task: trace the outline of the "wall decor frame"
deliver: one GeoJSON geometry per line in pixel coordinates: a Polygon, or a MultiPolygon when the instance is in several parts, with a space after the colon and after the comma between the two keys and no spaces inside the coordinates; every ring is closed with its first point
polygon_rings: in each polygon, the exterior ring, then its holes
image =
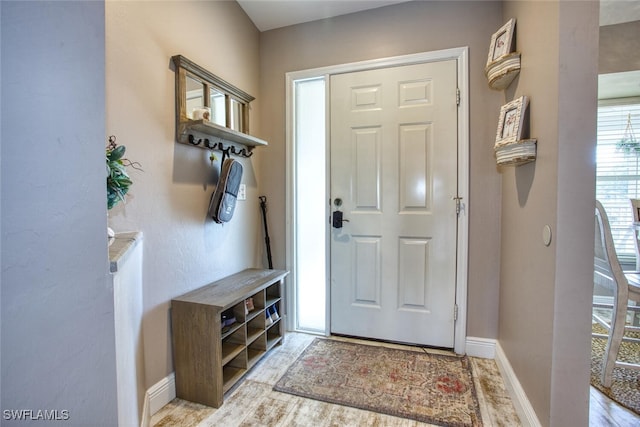
{"type": "Polygon", "coordinates": [[[529,102],[528,96],[522,96],[502,106],[500,111],[496,136],[495,146],[497,147],[515,142],[523,138],[525,120],[527,113],[529,102]]]}
{"type": "Polygon", "coordinates": [[[491,63],[506,55],[515,51],[515,33],[516,19],[512,18],[495,33],[492,35],[489,52],[487,60],[487,67],[489,67],[491,63]]]}

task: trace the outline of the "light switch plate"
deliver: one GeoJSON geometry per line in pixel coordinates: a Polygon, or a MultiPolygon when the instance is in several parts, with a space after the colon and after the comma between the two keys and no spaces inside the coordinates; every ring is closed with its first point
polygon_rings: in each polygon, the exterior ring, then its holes
{"type": "Polygon", "coordinates": [[[240,184],[239,187],[237,197],[238,200],[246,200],[246,185],[244,184],[240,184]]]}

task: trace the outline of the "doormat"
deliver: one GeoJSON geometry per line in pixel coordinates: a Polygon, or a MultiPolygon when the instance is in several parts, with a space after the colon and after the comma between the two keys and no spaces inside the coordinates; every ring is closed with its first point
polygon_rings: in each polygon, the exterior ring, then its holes
{"type": "MultiPolygon", "coordinates": [[[[613,400],[625,407],[640,415],[640,371],[618,367],[614,367],[612,384],[610,388],[606,388],[601,384],[600,379],[603,363],[604,351],[607,340],[600,338],[592,338],[591,359],[591,385],[613,400]]],[[[640,364],[640,343],[626,342],[622,341],[617,359],[624,362],[640,364]]],[[[607,330],[598,324],[593,324],[593,333],[607,334],[607,330]]],[[[634,332],[625,332],[625,336],[640,338],[640,333],[634,332]]]]}
{"type": "Polygon", "coordinates": [[[308,398],[410,419],[441,426],[470,427],[482,426],[479,404],[473,382],[470,363],[467,357],[448,356],[417,351],[404,350],[316,338],[290,367],[276,384],[274,390],[308,398]]]}

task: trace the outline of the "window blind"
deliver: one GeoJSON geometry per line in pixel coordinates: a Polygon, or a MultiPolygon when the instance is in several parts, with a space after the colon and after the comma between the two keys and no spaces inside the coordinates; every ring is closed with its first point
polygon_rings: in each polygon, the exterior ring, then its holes
{"type": "Polygon", "coordinates": [[[640,130],[640,99],[636,98],[619,100],[600,102],[598,109],[597,138],[597,151],[596,198],[602,203],[608,215],[614,241],[618,256],[622,262],[635,262],[634,230],[629,227],[633,219],[629,198],[640,198],[640,134],[636,133],[636,129],[640,130]],[[630,126],[633,131],[638,147],[638,152],[631,149],[626,150],[620,146],[620,141],[629,137],[630,126]]]}

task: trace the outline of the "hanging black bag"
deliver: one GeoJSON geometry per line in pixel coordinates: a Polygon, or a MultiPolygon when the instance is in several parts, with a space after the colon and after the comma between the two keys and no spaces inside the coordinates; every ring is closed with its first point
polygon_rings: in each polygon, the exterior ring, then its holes
{"type": "Polygon", "coordinates": [[[216,223],[222,223],[230,221],[233,215],[243,171],[242,165],[238,162],[230,158],[226,158],[223,162],[219,179],[218,184],[212,195],[209,207],[209,214],[216,223]]]}

